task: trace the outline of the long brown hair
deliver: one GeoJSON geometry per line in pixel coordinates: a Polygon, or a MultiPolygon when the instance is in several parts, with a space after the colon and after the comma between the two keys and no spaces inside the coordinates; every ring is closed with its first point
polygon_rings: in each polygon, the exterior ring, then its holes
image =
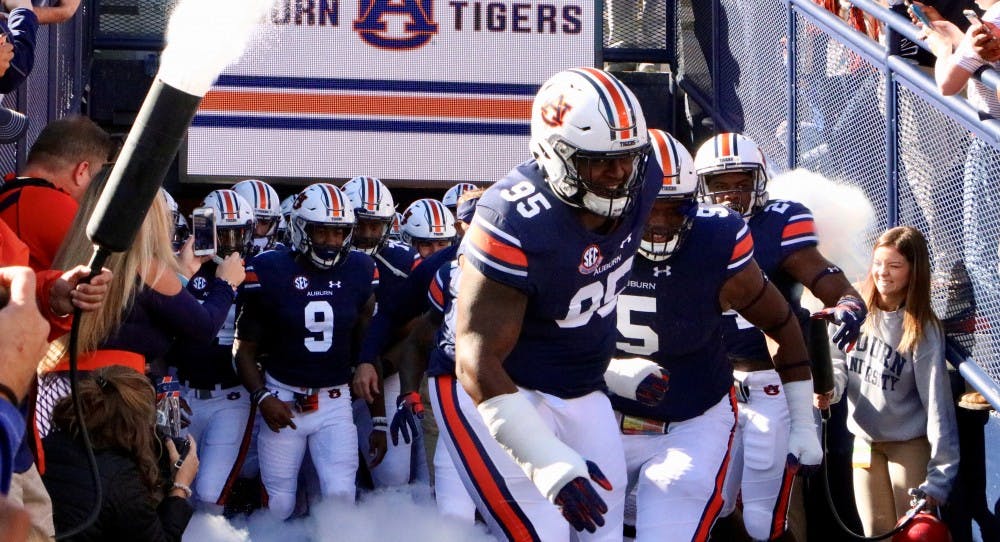
{"type": "MultiPolygon", "coordinates": [[[[910,263],[910,273],[906,295],[902,309],[904,313],[903,332],[897,350],[901,352],[912,352],[922,337],[927,325],[940,328],[941,324],[931,306],[930,287],[930,265],[929,254],[926,240],[920,231],[910,226],[900,226],[888,230],[881,235],[875,245],[873,251],[881,247],[890,247],[898,251],[910,263]]],[[[860,290],[870,312],[864,326],[866,332],[871,333],[881,313],[878,303],[879,295],[870,269],[860,290]]]]}
{"type": "MultiPolygon", "coordinates": [[[[112,449],[123,451],[135,461],[143,484],[149,489],[151,498],[155,500],[160,496],[161,482],[157,459],[162,450],[155,435],[156,410],[155,405],[155,392],[147,377],[133,369],[122,366],[108,366],[97,370],[80,380],[78,386],[78,398],[85,416],[86,426],[95,449],[112,449]]],[[[60,400],[53,409],[52,416],[53,425],[77,438],[80,432],[79,423],[75,416],[71,398],[67,396],[60,400]]]]}

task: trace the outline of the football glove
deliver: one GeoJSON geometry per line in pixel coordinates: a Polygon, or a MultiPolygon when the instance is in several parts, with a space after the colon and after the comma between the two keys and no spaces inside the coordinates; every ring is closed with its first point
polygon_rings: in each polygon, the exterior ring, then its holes
{"type": "Polygon", "coordinates": [[[856,297],[848,295],[838,299],[836,306],[826,308],[812,314],[812,318],[828,320],[840,325],[831,338],[840,350],[846,353],[852,349],[860,334],[862,325],[867,315],[867,309],[863,301],[856,297]]]}
{"type": "MultiPolygon", "coordinates": [[[[603,516],[608,510],[606,503],[602,499],[588,480],[582,477],[576,477],[560,489],[556,496],[554,503],[559,507],[564,518],[578,531],[586,530],[591,533],[595,532],[597,528],[603,526],[605,522],[603,516]]],[[[589,476],[591,480],[607,491],[612,491],[612,485],[596,464],[590,461],[586,461],[589,476]]]]}
{"type": "Polygon", "coordinates": [[[401,432],[405,444],[410,444],[411,440],[417,433],[419,424],[416,419],[422,419],[424,415],[424,409],[419,392],[412,391],[407,393],[399,395],[396,400],[397,408],[390,424],[390,434],[392,442],[394,446],[398,445],[399,436],[401,432]]]}

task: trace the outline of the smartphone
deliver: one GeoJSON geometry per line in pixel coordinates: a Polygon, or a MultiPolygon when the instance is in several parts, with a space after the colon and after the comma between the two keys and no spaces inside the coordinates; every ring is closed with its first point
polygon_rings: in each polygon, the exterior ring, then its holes
{"type": "Polygon", "coordinates": [[[193,250],[195,256],[211,256],[216,254],[217,248],[217,241],[214,209],[210,207],[200,207],[193,210],[191,217],[191,223],[190,228],[194,237],[193,250]]]}
{"type": "Polygon", "coordinates": [[[173,441],[176,448],[179,454],[179,460],[182,461],[185,459],[189,452],[191,447],[191,443],[189,439],[185,437],[170,437],[173,441]]]}
{"type": "Polygon", "coordinates": [[[920,6],[907,2],[908,8],[907,7],[908,12],[924,25],[924,27],[928,29],[928,31],[934,31],[934,28],[926,14],[920,6]]]}
{"type": "Polygon", "coordinates": [[[963,10],[963,14],[966,18],[971,24],[982,24],[982,22],[977,14],[974,10],[968,9],[963,10]]]}

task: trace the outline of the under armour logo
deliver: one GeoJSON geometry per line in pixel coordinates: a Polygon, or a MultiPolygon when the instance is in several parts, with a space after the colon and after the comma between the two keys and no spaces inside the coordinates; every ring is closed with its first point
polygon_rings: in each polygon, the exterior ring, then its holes
{"type": "Polygon", "coordinates": [[[341,281],[335,281],[337,282],[331,281],[329,281],[329,286],[327,287],[334,288],[340,288],[341,286],[341,281]]]}
{"type": "Polygon", "coordinates": [[[653,267],[653,274],[654,278],[660,276],[661,274],[665,276],[671,276],[671,266],[667,265],[661,268],[659,267],[653,267]]]}
{"type": "Polygon", "coordinates": [[[632,235],[630,232],[627,237],[624,239],[620,245],[620,249],[624,249],[628,243],[629,244],[632,240],[632,235]]]}
{"type": "Polygon", "coordinates": [[[568,111],[572,109],[571,105],[565,103],[563,95],[560,95],[557,100],[550,101],[541,107],[540,112],[541,119],[549,126],[556,127],[563,125],[563,118],[568,111]]]}

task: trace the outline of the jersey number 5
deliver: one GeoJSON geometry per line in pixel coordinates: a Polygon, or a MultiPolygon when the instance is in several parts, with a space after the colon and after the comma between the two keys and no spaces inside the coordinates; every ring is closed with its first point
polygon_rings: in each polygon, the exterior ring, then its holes
{"type": "Polygon", "coordinates": [[[307,336],[304,340],[304,345],[309,352],[319,353],[328,351],[332,345],[334,323],[332,306],[326,301],[312,301],[305,306],[305,328],[315,336],[307,336]]]}
{"type": "Polygon", "coordinates": [[[627,295],[619,295],[617,310],[617,327],[619,334],[630,342],[617,342],[616,347],[622,351],[637,355],[651,355],[659,350],[659,338],[653,329],[648,326],[633,324],[631,316],[635,312],[656,315],[656,297],[650,297],[627,295]]]}

